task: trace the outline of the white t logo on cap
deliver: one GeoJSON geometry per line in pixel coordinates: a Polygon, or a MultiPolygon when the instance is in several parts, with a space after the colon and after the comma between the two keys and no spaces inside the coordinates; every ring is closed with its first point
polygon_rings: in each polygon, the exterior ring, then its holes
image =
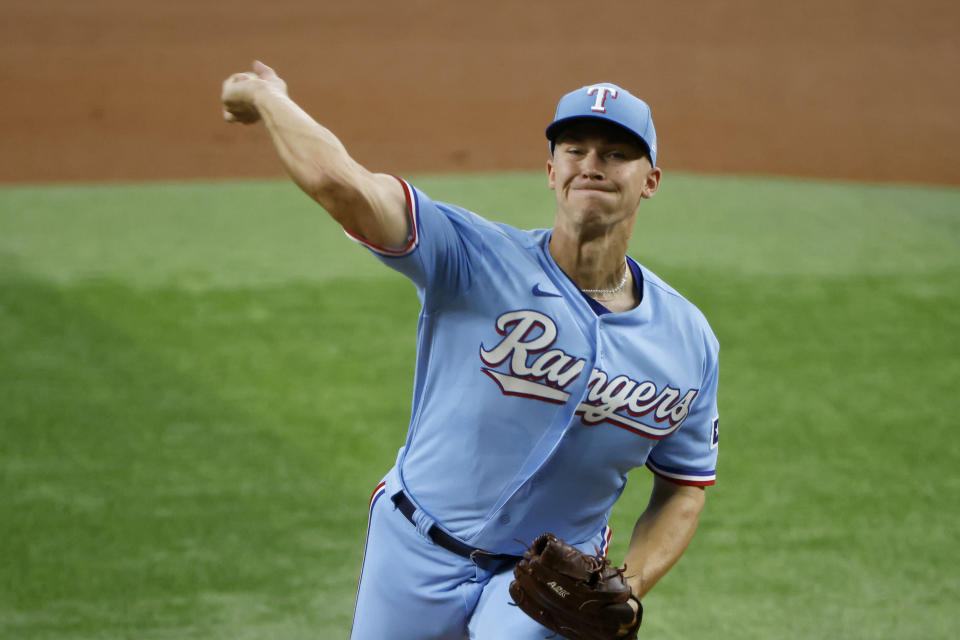
{"type": "Polygon", "coordinates": [[[616,99],[618,96],[618,91],[614,88],[601,85],[596,85],[588,88],[587,93],[589,95],[596,95],[596,99],[594,103],[591,107],[592,112],[606,113],[605,102],[608,95],[612,98],[616,99]]]}

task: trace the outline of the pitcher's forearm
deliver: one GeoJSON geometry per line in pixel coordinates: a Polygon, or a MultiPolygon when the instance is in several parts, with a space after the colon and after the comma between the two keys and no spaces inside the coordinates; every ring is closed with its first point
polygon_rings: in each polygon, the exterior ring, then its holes
{"type": "Polygon", "coordinates": [[[629,547],[624,560],[628,581],[635,595],[642,599],[681,557],[694,535],[705,500],[704,490],[699,487],[670,485],[669,481],[660,480],[654,489],[649,506],[639,518],[634,529],[629,547]]]}
{"type": "Polygon", "coordinates": [[[404,192],[399,182],[389,175],[372,173],[351,158],[341,141],[330,131],[316,121],[288,96],[286,84],[271,68],[259,61],[254,61],[252,71],[233,74],[224,81],[222,89],[223,115],[228,122],[251,124],[263,120],[283,165],[296,184],[320,205],[349,232],[375,246],[386,248],[402,248],[412,234],[404,192]]]}
{"type": "Polygon", "coordinates": [[[352,181],[351,173],[366,171],[350,157],[341,141],[329,130],[318,123],[287,95],[266,87],[257,92],[254,103],[262,118],[284,167],[299,187],[322,205],[325,195],[335,192],[337,186],[352,181]]]}
{"type": "Polygon", "coordinates": [[[398,181],[391,176],[372,173],[353,159],[339,139],[328,129],[316,121],[289,97],[282,85],[261,84],[253,95],[253,105],[265,125],[285,169],[297,185],[328,212],[341,225],[355,235],[379,246],[396,247],[404,245],[410,232],[404,195],[398,181]]]}

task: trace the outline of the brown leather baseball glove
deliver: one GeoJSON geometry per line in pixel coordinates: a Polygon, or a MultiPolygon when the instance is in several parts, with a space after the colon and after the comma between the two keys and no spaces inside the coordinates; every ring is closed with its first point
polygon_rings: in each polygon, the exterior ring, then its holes
{"type": "Polygon", "coordinates": [[[634,597],[621,569],[610,566],[606,558],[584,554],[550,533],[546,533],[537,538],[514,569],[514,578],[508,590],[516,605],[543,626],[570,640],[635,640],[641,622],[642,610],[639,600],[634,597]],[[639,607],[635,619],[633,609],[628,602],[632,598],[639,607]]]}

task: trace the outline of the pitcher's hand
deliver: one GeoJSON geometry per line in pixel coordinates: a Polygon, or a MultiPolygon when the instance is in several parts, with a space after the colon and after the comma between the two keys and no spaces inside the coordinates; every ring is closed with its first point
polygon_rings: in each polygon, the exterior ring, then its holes
{"type": "Polygon", "coordinates": [[[251,72],[245,72],[233,74],[224,81],[222,89],[223,115],[224,119],[229,122],[240,122],[246,124],[251,124],[260,120],[260,114],[256,105],[256,97],[265,91],[277,92],[283,95],[287,94],[286,83],[279,77],[273,69],[259,61],[254,61],[251,72]]]}

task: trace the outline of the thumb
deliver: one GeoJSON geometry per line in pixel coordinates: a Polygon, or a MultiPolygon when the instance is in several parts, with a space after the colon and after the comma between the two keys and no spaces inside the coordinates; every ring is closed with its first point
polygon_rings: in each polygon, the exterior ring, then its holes
{"type": "Polygon", "coordinates": [[[253,70],[261,79],[272,79],[278,77],[275,71],[270,67],[258,60],[253,61],[253,70]]]}

